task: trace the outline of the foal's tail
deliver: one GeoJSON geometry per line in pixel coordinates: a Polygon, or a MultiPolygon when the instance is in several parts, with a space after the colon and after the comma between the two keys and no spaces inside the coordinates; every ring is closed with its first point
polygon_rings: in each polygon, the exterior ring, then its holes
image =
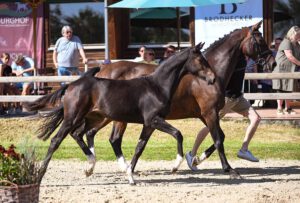
{"type": "Polygon", "coordinates": [[[65,93],[65,92],[68,87],[68,85],[64,85],[59,89],[52,93],[44,96],[32,102],[29,102],[23,103],[23,106],[29,111],[35,111],[43,109],[47,107],[51,107],[49,108],[55,107],[55,106],[58,102],[60,103],[61,98],[62,98],[65,93]]]}
{"type": "MultiPolygon", "coordinates": [[[[60,106],[55,108],[50,111],[46,113],[43,113],[43,117],[45,118],[43,124],[39,127],[38,132],[38,138],[44,140],[44,141],[48,139],[51,135],[62,122],[64,119],[64,108],[63,104],[60,104],[60,106]]],[[[48,104],[55,104],[58,99],[61,99],[64,94],[66,89],[67,89],[68,85],[61,87],[60,89],[53,93],[49,95],[47,95],[39,99],[35,102],[33,102],[29,103],[29,109],[32,110],[36,110],[40,109],[44,107],[48,104]]],[[[91,69],[81,76],[84,77],[93,77],[96,73],[100,71],[100,67],[96,67],[91,69]]]]}
{"type": "MultiPolygon", "coordinates": [[[[44,96],[40,98],[35,101],[31,102],[27,102],[22,105],[29,111],[35,111],[40,110],[46,108],[46,107],[51,108],[55,107],[56,105],[61,103],[61,99],[64,95],[66,90],[69,86],[70,85],[66,84],[59,89],[52,93],[44,96]]],[[[95,67],[90,69],[81,76],[84,77],[91,77],[95,76],[96,73],[100,71],[100,67],[95,67]]]]}
{"type": "Polygon", "coordinates": [[[42,115],[45,118],[43,124],[39,127],[38,132],[38,138],[44,140],[44,141],[47,140],[50,136],[61,123],[63,121],[64,117],[64,109],[63,105],[60,105],[60,106],[42,115]]]}

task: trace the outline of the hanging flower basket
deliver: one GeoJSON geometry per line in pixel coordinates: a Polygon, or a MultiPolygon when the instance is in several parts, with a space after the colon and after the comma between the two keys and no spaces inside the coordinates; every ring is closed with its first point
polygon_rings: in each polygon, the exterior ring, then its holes
{"type": "Polygon", "coordinates": [[[3,203],[38,203],[39,201],[39,191],[40,185],[38,184],[22,185],[18,185],[8,181],[0,181],[0,182],[4,182],[9,186],[0,186],[0,202],[3,203]]]}

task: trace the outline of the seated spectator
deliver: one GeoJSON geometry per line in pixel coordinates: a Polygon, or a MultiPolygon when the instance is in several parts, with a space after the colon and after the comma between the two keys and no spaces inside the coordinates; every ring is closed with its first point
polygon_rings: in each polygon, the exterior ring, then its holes
{"type": "Polygon", "coordinates": [[[139,57],[137,57],[132,61],[136,62],[140,62],[144,60],[144,53],[146,49],[147,49],[145,45],[143,45],[139,48],[139,52],[137,53],[139,53],[139,57]]]}
{"type": "MultiPolygon", "coordinates": [[[[33,76],[34,66],[34,60],[29,57],[24,56],[21,54],[17,56],[15,60],[12,64],[12,71],[16,76],[20,77],[25,76],[23,77],[33,76]]],[[[29,95],[32,87],[32,83],[31,83],[26,82],[17,84],[17,85],[18,88],[22,88],[22,95],[29,95]]]]}
{"type": "Polygon", "coordinates": [[[144,52],[144,60],[140,62],[143,63],[157,65],[159,64],[155,61],[155,53],[153,49],[146,49],[144,52]]]}
{"type": "Polygon", "coordinates": [[[160,59],[159,64],[163,62],[165,60],[171,56],[175,54],[176,50],[175,46],[171,45],[168,45],[165,50],[163,57],[163,58],[160,59]]]}
{"type": "MultiPolygon", "coordinates": [[[[0,62],[0,77],[6,76],[10,74],[11,74],[11,68],[8,64],[8,63],[10,59],[10,55],[8,53],[4,53],[1,55],[0,62]]],[[[0,95],[4,95],[4,89],[5,83],[0,83],[0,95]]],[[[0,103],[0,115],[6,114],[5,113],[4,107],[2,103],[0,103]]]]}
{"type": "MultiPolygon", "coordinates": [[[[10,59],[10,55],[7,53],[3,53],[1,54],[0,63],[0,77],[5,77],[12,76],[12,70],[11,66],[8,65],[10,59]]],[[[19,95],[20,93],[14,84],[7,83],[3,83],[1,84],[0,85],[0,95],[19,95]]],[[[14,112],[19,113],[20,109],[20,105],[21,104],[17,103],[13,106],[11,106],[11,103],[8,103],[5,110],[3,103],[0,103],[0,114],[6,114],[6,109],[10,113],[14,112]]]]}
{"type": "Polygon", "coordinates": [[[8,63],[10,59],[10,55],[7,53],[3,53],[1,54],[0,63],[0,76],[10,76],[12,72],[12,70],[11,66],[8,65],[8,63]]]}

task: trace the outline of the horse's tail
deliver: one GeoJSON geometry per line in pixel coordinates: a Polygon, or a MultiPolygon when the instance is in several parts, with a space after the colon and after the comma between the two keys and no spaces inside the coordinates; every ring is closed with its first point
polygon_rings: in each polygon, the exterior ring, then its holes
{"type": "Polygon", "coordinates": [[[63,121],[64,117],[64,109],[63,105],[60,105],[60,106],[46,113],[43,113],[43,116],[45,119],[42,125],[39,127],[38,132],[38,138],[44,140],[44,141],[47,140],[50,136],[61,123],[63,121]]]}
{"type": "MultiPolygon", "coordinates": [[[[66,84],[59,89],[52,93],[44,96],[40,98],[35,101],[31,102],[27,102],[23,104],[24,108],[25,108],[29,111],[35,111],[40,110],[47,107],[55,107],[58,103],[59,105],[58,101],[60,102],[62,97],[64,96],[65,92],[69,85],[67,84],[66,84]]],[[[81,76],[84,77],[91,77],[95,76],[96,73],[100,71],[100,67],[95,67],[90,69],[81,76]]]]}
{"type": "Polygon", "coordinates": [[[23,103],[23,106],[29,111],[34,111],[42,109],[46,107],[54,107],[57,103],[57,102],[61,100],[61,99],[64,95],[66,90],[68,87],[68,85],[64,85],[59,89],[52,93],[44,96],[32,102],[29,102],[23,103]]]}

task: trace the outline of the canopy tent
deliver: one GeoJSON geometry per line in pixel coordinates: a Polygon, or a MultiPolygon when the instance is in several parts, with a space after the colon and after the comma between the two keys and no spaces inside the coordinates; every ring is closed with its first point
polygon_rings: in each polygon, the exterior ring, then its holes
{"type": "Polygon", "coordinates": [[[176,7],[177,12],[176,16],[177,28],[177,43],[178,48],[180,48],[180,44],[181,38],[180,34],[181,26],[180,14],[179,7],[189,7],[206,6],[219,4],[238,3],[243,3],[247,1],[248,0],[162,0],[134,0],[136,1],[130,0],[123,0],[119,2],[111,5],[110,4],[109,8],[133,8],[137,9],[144,8],[161,8],[172,7],[176,7]]]}

